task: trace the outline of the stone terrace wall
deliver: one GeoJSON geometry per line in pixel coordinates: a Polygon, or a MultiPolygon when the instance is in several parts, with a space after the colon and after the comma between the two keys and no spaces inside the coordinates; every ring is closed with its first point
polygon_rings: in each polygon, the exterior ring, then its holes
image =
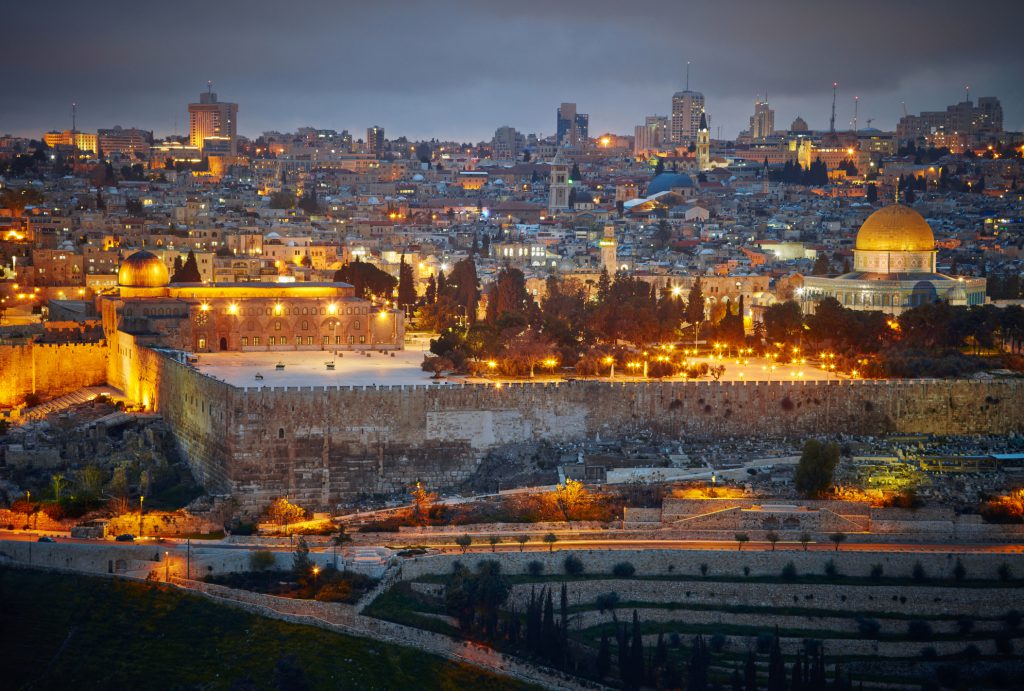
{"type": "Polygon", "coordinates": [[[284,494],[308,507],[331,509],[339,501],[362,494],[401,490],[416,479],[433,488],[452,487],[471,475],[486,452],[515,444],[546,440],[554,443],[620,436],[649,429],[666,438],[733,436],[801,436],[828,431],[852,433],[1005,433],[1024,430],[1024,381],[928,381],[793,383],[650,382],[644,383],[568,382],[553,384],[439,386],[235,388],[135,343],[119,343],[116,364],[129,397],[153,402],[169,422],[201,481],[212,490],[234,490],[246,506],[255,509],[284,494]]]}
{"type": "Polygon", "coordinates": [[[38,343],[0,346],[0,407],[8,407],[20,404],[26,395],[35,392],[45,399],[56,397],[85,387],[99,385],[106,383],[108,350],[105,342],[58,344],[38,343]]]}

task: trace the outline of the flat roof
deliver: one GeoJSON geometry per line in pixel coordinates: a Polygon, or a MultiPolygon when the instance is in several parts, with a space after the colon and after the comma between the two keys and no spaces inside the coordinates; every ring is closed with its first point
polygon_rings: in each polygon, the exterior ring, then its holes
{"type": "Polygon", "coordinates": [[[464,380],[432,379],[432,373],[422,371],[421,364],[427,352],[419,350],[385,351],[339,351],[339,357],[332,350],[312,351],[222,352],[197,354],[199,361],[193,364],[200,372],[240,388],[332,386],[395,386],[402,385],[461,384],[464,380]],[[328,370],[325,364],[334,361],[334,370],[328,370]],[[285,365],[283,370],[275,369],[278,363],[285,365]],[[263,379],[256,379],[258,373],[263,379]]]}

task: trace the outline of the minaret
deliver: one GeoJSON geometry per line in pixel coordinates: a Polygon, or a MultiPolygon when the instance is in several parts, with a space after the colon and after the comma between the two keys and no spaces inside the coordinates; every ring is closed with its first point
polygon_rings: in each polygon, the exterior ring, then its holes
{"type": "Polygon", "coordinates": [[[706,113],[702,111],[697,136],[696,149],[698,170],[703,171],[710,169],[710,134],[706,116],[706,113]]]}
{"type": "Polygon", "coordinates": [[[551,215],[569,208],[569,167],[562,157],[560,148],[551,163],[551,169],[549,179],[549,200],[548,210],[551,215]]]}
{"type": "Polygon", "coordinates": [[[615,275],[618,269],[617,256],[617,244],[614,225],[609,224],[604,226],[604,233],[602,239],[598,242],[601,249],[601,260],[603,269],[611,276],[615,275]]]}

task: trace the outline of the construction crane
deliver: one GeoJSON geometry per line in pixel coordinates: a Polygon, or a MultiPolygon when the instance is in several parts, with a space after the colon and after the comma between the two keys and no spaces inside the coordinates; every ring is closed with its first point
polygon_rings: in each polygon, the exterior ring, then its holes
{"type": "Polygon", "coordinates": [[[871,129],[871,125],[874,120],[873,118],[868,118],[867,120],[866,118],[867,128],[867,129],[871,129]]]}

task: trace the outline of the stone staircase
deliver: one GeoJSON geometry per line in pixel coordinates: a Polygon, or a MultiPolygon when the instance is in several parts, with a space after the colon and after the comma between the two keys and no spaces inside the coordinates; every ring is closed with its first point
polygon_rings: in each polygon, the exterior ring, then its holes
{"type": "Polygon", "coordinates": [[[112,387],[103,385],[83,388],[47,401],[37,406],[25,409],[22,413],[21,419],[27,421],[40,420],[51,414],[65,410],[73,406],[86,403],[104,394],[113,398],[122,395],[120,391],[112,387]]]}

